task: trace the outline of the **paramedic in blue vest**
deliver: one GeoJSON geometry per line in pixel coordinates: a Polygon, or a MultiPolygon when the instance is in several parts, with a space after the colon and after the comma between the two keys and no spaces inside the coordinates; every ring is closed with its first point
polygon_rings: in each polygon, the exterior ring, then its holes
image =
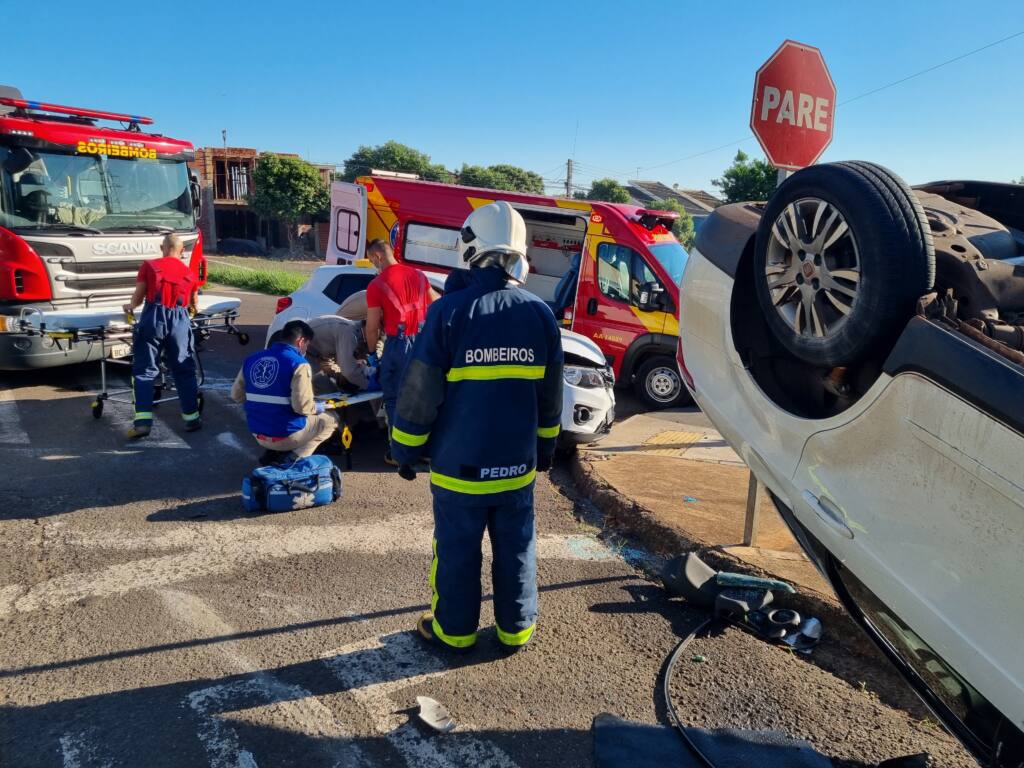
{"type": "Polygon", "coordinates": [[[500,201],[477,208],[467,219],[459,237],[459,252],[468,270],[468,284],[434,302],[418,338],[398,397],[391,447],[403,478],[415,479],[414,463],[429,454],[434,514],[434,560],[431,568],[432,610],[421,616],[416,627],[424,639],[455,651],[466,651],[475,644],[480,611],[483,534],[489,533],[493,555],[492,573],[497,642],[503,650],[515,651],[527,644],[536,628],[537,611],[534,487],[536,474],[550,468],[561,423],[563,360],[560,333],[549,306],[520,287],[527,273],[525,220],[506,202],[500,201]]]}
{"type": "Polygon", "coordinates": [[[293,320],[286,323],[266,350],[256,352],[247,358],[232,387],[231,396],[235,402],[244,403],[248,427],[259,445],[266,451],[260,460],[263,464],[309,456],[338,428],[338,420],[334,412],[324,413],[324,404],[314,399],[311,368],[305,357],[314,336],[313,329],[305,321],[293,320]]]}
{"type": "MultiPolygon", "coordinates": [[[[390,244],[381,238],[367,244],[366,254],[379,273],[368,286],[366,292],[367,314],[365,337],[370,352],[374,352],[380,340],[384,337],[384,346],[380,362],[379,375],[389,430],[394,421],[395,402],[414,341],[425,319],[428,307],[438,297],[421,271],[397,261],[390,244]]],[[[384,460],[390,465],[397,466],[387,449],[384,460]]]]}
{"type": "Polygon", "coordinates": [[[133,313],[136,307],[144,303],[143,310],[134,327],[132,371],[134,396],[134,423],[127,436],[132,439],[148,436],[152,429],[154,382],[160,374],[160,360],[163,355],[173,375],[186,431],[197,431],[202,425],[198,404],[198,389],[191,318],[195,311],[199,283],[182,259],[183,242],[178,235],[169,232],[161,243],[162,258],[143,262],[139,270],[134,295],[123,307],[125,313],[133,313]]]}

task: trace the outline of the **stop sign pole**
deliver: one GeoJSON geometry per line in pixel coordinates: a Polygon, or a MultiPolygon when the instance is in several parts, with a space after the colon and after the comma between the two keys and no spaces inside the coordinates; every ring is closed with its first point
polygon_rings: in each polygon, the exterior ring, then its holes
{"type": "Polygon", "coordinates": [[[758,70],[755,79],[750,126],[769,160],[779,171],[779,183],[792,171],[813,164],[830,144],[833,136],[836,89],[819,48],[787,39],[758,70]]]}

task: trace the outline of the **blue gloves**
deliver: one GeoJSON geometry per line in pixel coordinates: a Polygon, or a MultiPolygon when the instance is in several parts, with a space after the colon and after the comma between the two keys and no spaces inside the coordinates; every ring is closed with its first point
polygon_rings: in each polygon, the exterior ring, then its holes
{"type": "Polygon", "coordinates": [[[320,401],[315,401],[315,411],[317,415],[323,414],[325,411],[325,404],[320,401]]]}

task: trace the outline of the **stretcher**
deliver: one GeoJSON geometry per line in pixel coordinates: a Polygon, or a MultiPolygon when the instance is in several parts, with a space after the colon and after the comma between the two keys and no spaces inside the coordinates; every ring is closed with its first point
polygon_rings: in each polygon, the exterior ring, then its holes
{"type": "MultiPolygon", "coordinates": [[[[38,335],[51,339],[59,350],[64,344],[89,343],[98,345],[100,353],[101,386],[91,404],[92,414],[96,419],[101,418],[105,401],[133,404],[132,388],[108,389],[107,365],[130,366],[134,340],[134,317],[126,314],[120,306],[104,306],[50,310],[33,307],[22,308],[16,322],[17,331],[30,335],[38,335]]],[[[236,322],[241,301],[237,298],[205,294],[198,297],[196,314],[190,319],[195,339],[195,358],[198,383],[202,387],[205,377],[200,354],[201,345],[215,332],[231,334],[243,345],[249,342],[248,334],[237,329],[236,322]]],[[[173,380],[168,377],[165,366],[161,365],[160,376],[154,386],[154,405],[178,399],[176,395],[164,395],[165,390],[173,390],[173,380]]],[[[199,411],[204,407],[203,394],[199,392],[199,411]]]]}
{"type": "Polygon", "coordinates": [[[316,401],[324,403],[325,410],[338,410],[341,421],[340,428],[340,438],[346,461],[346,469],[351,470],[352,464],[350,451],[353,440],[353,434],[348,423],[348,408],[360,404],[382,399],[383,395],[382,391],[378,389],[353,394],[349,394],[338,391],[315,396],[316,401]]]}

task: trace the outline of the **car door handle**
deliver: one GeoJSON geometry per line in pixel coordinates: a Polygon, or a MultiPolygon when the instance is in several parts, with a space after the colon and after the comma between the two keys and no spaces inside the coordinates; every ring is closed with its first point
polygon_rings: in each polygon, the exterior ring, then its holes
{"type": "Polygon", "coordinates": [[[595,298],[591,298],[588,302],[586,307],[588,315],[596,315],[598,307],[598,303],[595,298]]]}
{"type": "Polygon", "coordinates": [[[842,511],[827,497],[816,497],[812,492],[805,490],[801,496],[815,513],[827,526],[840,535],[848,539],[854,539],[854,533],[846,523],[842,511]]]}

